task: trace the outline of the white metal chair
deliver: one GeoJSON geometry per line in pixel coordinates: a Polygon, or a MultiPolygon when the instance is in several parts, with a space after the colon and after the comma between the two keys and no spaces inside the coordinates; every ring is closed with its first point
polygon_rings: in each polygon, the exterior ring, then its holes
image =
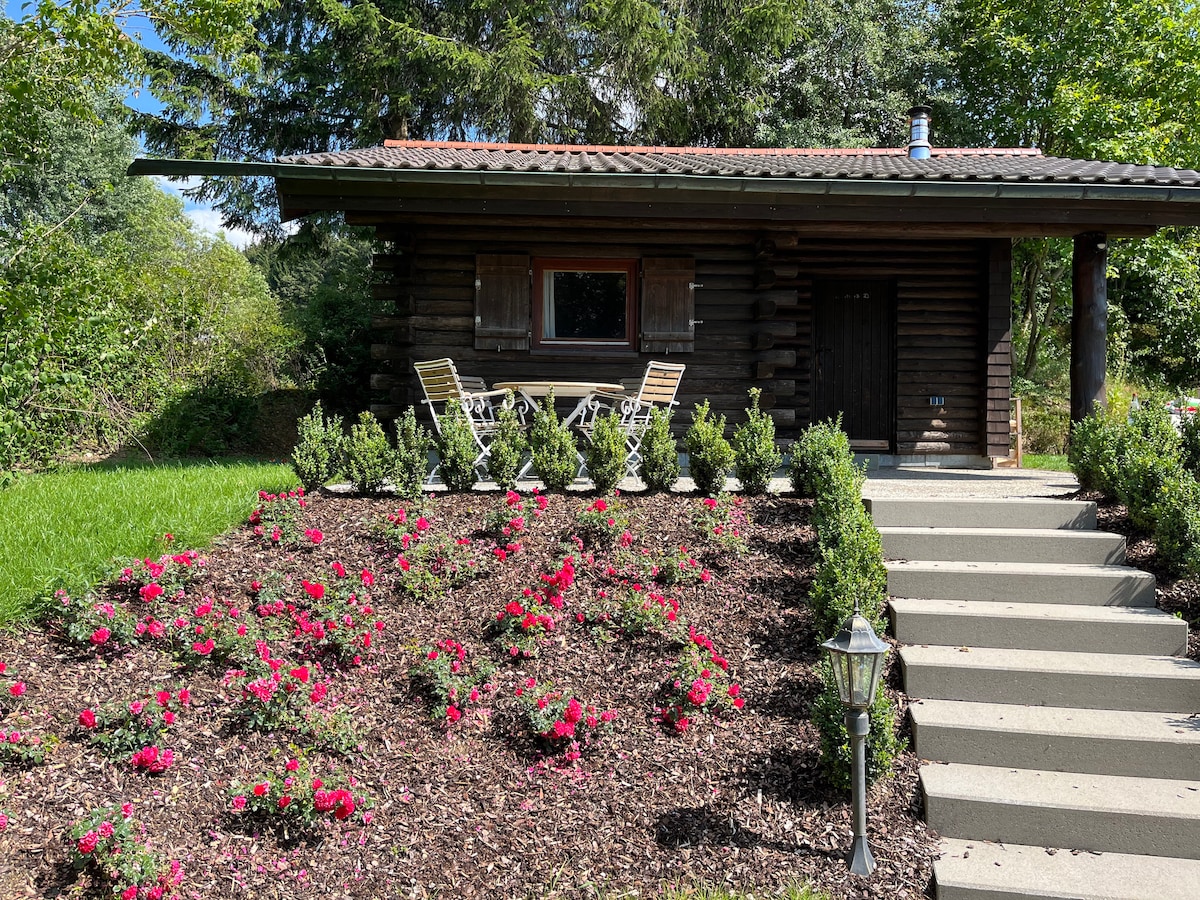
{"type": "MultiPolygon", "coordinates": [[[[448,404],[458,402],[465,413],[478,449],[474,464],[481,477],[486,474],[485,467],[490,448],[491,439],[497,427],[496,410],[511,393],[505,390],[489,391],[483,379],[476,376],[459,375],[452,359],[444,358],[422,362],[415,362],[414,367],[420,379],[425,398],[422,402],[429,406],[437,435],[442,436],[441,418],[446,414],[448,404]]],[[[427,482],[432,481],[437,471],[436,466],[427,477],[427,482]]]]}
{"type": "Polygon", "coordinates": [[[657,407],[669,407],[677,405],[676,396],[685,365],[650,361],[640,382],[632,393],[622,395],[599,392],[595,393],[589,406],[589,414],[579,428],[589,441],[597,418],[615,410],[620,417],[620,424],[625,436],[627,452],[626,474],[635,477],[641,459],[640,446],[643,435],[650,422],[651,411],[657,407]]]}

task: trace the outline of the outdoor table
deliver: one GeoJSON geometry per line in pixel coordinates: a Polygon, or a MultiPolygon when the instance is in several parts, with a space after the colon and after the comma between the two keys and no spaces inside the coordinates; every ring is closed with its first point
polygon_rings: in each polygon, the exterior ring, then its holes
{"type": "Polygon", "coordinates": [[[622,384],[592,382],[560,381],[518,381],[494,383],[492,390],[511,390],[522,397],[528,405],[530,413],[538,405],[537,400],[544,397],[553,391],[555,398],[577,399],[577,405],[563,421],[569,426],[579,420],[588,409],[588,403],[596,392],[615,394],[622,394],[625,390],[622,384]]]}
{"type": "MultiPolygon", "coordinates": [[[[519,381],[494,383],[492,390],[510,390],[519,395],[530,413],[538,407],[538,399],[547,396],[552,390],[556,399],[561,398],[574,399],[578,401],[575,407],[563,421],[568,426],[572,426],[583,417],[597,392],[620,394],[625,392],[624,385],[611,383],[566,381],[519,381]]],[[[585,457],[577,450],[578,469],[577,478],[585,468],[585,457]]],[[[519,473],[517,478],[524,478],[532,466],[532,458],[524,465],[519,473]]]]}

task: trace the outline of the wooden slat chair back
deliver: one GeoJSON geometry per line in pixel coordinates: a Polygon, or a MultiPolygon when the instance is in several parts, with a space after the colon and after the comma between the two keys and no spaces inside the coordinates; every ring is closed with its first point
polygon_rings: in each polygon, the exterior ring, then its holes
{"type": "MultiPolygon", "coordinates": [[[[438,435],[442,434],[441,419],[449,402],[459,401],[464,409],[479,451],[474,464],[481,478],[485,475],[487,457],[490,451],[491,438],[496,428],[496,408],[508,395],[508,391],[489,391],[483,379],[476,376],[460,376],[452,359],[445,358],[414,363],[425,395],[424,403],[429,406],[438,435]]],[[[432,482],[437,471],[436,466],[426,480],[432,482]]]]}
{"type": "Polygon", "coordinates": [[[678,405],[675,399],[686,365],[674,364],[650,361],[635,393],[623,396],[598,393],[591,405],[592,413],[583,424],[584,436],[590,439],[597,415],[605,415],[613,409],[618,412],[626,439],[626,474],[632,477],[636,475],[641,458],[640,447],[643,434],[650,421],[651,411],[656,408],[678,405]]]}

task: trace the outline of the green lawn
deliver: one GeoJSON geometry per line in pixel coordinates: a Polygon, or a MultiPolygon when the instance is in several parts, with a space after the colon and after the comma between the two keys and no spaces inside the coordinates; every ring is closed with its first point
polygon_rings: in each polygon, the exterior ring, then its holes
{"type": "Polygon", "coordinates": [[[1029,469],[1036,469],[1065,472],[1070,471],[1067,456],[1063,455],[1043,454],[1037,454],[1025,453],[1022,460],[1022,468],[1029,469]]]}
{"type": "Polygon", "coordinates": [[[164,464],[134,464],[89,466],[22,478],[0,493],[0,624],[26,619],[35,613],[42,600],[61,587],[76,596],[112,573],[116,558],[159,556],[164,549],[163,534],[173,533],[177,549],[201,548],[250,514],[259,489],[274,491],[294,487],[297,483],[289,466],[256,462],[208,461],[164,464]]]}

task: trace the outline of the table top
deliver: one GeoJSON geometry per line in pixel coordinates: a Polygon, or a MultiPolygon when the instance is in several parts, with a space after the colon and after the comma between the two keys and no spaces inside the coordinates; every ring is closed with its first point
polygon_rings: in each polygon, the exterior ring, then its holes
{"type": "Polygon", "coordinates": [[[546,396],[552,388],[556,398],[582,398],[596,392],[624,393],[624,386],[618,383],[543,381],[517,381],[494,383],[492,390],[510,390],[522,392],[530,396],[537,397],[546,396]]]}

